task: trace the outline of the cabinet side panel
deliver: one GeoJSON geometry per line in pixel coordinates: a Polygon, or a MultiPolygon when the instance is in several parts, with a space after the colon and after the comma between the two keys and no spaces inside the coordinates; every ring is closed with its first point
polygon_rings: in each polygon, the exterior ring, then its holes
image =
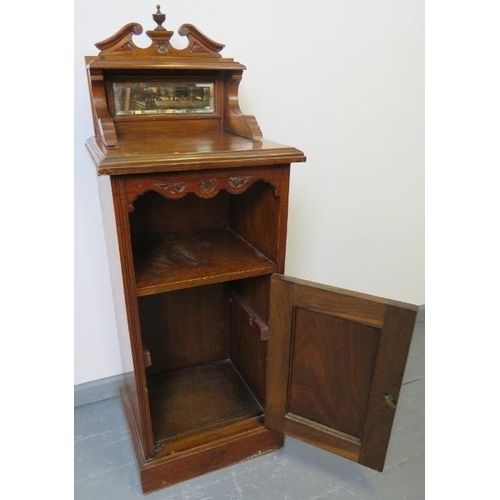
{"type": "MultiPolygon", "coordinates": [[[[123,179],[111,176],[111,190],[114,210],[115,226],[115,232],[117,237],[118,259],[112,254],[113,266],[120,264],[119,268],[122,280],[122,288],[126,312],[126,323],[129,328],[119,333],[120,344],[127,350],[127,344],[131,354],[133,370],[128,372],[126,376],[126,388],[133,414],[139,433],[142,449],[146,458],[152,456],[154,452],[151,422],[145,375],[145,365],[144,352],[138,316],[138,307],[135,295],[135,277],[132,259],[132,254],[128,216],[129,203],[128,202],[123,179]]],[[[130,357],[126,357],[127,363],[131,362],[130,357]]]]}
{"type": "Polygon", "coordinates": [[[252,319],[244,309],[239,305],[237,300],[233,299],[231,303],[230,326],[230,358],[236,368],[256,397],[261,405],[265,407],[266,375],[267,341],[261,339],[258,329],[254,328],[252,323],[252,319]]]}
{"type": "MultiPolygon", "coordinates": [[[[131,384],[131,388],[135,396],[135,384],[132,377],[127,377],[127,374],[133,373],[134,369],[130,345],[128,324],[121,266],[115,215],[110,180],[109,176],[101,176],[97,178],[102,217],[105,236],[106,247],[113,299],[115,318],[117,328],[123,373],[127,384],[131,384]]],[[[137,400],[136,396],[129,402],[136,407],[134,410],[137,411],[137,400]]]]}
{"type": "Polygon", "coordinates": [[[278,271],[283,273],[284,267],[288,206],[288,185],[289,167],[280,167],[279,186],[275,187],[263,181],[259,181],[244,193],[230,197],[230,225],[235,231],[258,250],[278,265],[278,271]]]}
{"type": "Polygon", "coordinates": [[[98,184],[101,212],[105,237],[107,256],[113,299],[114,311],[118,337],[124,384],[124,389],[129,409],[132,413],[132,417],[136,426],[140,423],[138,399],[131,348],[122,273],[115,214],[110,180],[109,176],[99,176],[97,180],[98,184]]]}
{"type": "Polygon", "coordinates": [[[247,300],[252,308],[267,325],[269,321],[270,289],[270,275],[266,276],[261,276],[243,280],[234,281],[231,286],[239,295],[247,300]]]}

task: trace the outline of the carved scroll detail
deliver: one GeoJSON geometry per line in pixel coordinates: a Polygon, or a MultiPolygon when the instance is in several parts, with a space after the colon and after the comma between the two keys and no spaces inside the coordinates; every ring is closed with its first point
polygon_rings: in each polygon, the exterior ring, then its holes
{"type": "Polygon", "coordinates": [[[171,199],[177,199],[185,197],[187,194],[192,193],[201,198],[214,198],[221,190],[225,190],[233,194],[240,194],[246,191],[254,184],[259,181],[265,182],[273,187],[275,197],[279,196],[280,178],[280,172],[271,171],[269,172],[257,173],[250,175],[222,175],[218,177],[213,177],[213,175],[199,176],[191,176],[187,178],[174,177],[170,182],[160,182],[158,178],[149,182],[141,182],[137,183],[132,179],[127,193],[130,213],[134,210],[134,202],[140,196],[149,191],[154,191],[166,198],[171,199]]]}
{"type": "Polygon", "coordinates": [[[132,35],[139,35],[144,31],[141,25],[137,23],[129,23],[120,29],[120,30],[110,37],[95,44],[96,47],[103,52],[115,52],[123,50],[130,51],[136,47],[132,40],[132,35]]]}
{"type": "Polygon", "coordinates": [[[242,77],[242,71],[232,73],[231,79],[226,80],[226,90],[225,94],[227,100],[225,108],[225,129],[229,132],[256,140],[262,140],[263,136],[256,119],[253,115],[244,115],[239,106],[238,93],[239,87],[242,77]]]}
{"type": "Polygon", "coordinates": [[[117,137],[114,122],[109,113],[106,100],[104,79],[101,71],[97,71],[88,69],[88,76],[93,105],[93,116],[96,135],[99,136],[107,147],[115,146],[117,142],[117,137]]]}
{"type": "Polygon", "coordinates": [[[221,57],[219,53],[226,45],[216,42],[208,37],[192,24],[183,24],[178,31],[179,35],[187,37],[189,42],[188,45],[184,50],[199,54],[202,53],[206,53],[211,55],[221,57]]]}
{"type": "Polygon", "coordinates": [[[212,179],[202,180],[198,180],[197,184],[200,190],[204,193],[209,193],[213,191],[217,186],[217,179],[213,178],[212,179]]]}
{"type": "Polygon", "coordinates": [[[229,186],[233,188],[234,189],[238,189],[242,187],[250,181],[252,177],[250,176],[243,176],[237,177],[239,176],[233,176],[229,178],[228,182],[229,186]]]}
{"type": "Polygon", "coordinates": [[[181,193],[186,189],[187,183],[185,182],[173,182],[169,183],[160,183],[154,184],[154,185],[159,187],[169,193],[175,195],[177,195],[181,193]]]}

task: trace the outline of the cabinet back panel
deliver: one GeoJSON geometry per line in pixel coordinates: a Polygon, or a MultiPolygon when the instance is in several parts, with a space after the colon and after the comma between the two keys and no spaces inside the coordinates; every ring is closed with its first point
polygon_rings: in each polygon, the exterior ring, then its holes
{"type": "Polygon", "coordinates": [[[152,364],[147,370],[147,376],[158,374],[175,369],[198,365],[228,358],[229,302],[222,283],[203,287],[198,287],[172,292],[163,293],[140,297],[139,302],[142,336],[150,352],[152,364]]]}
{"type": "Polygon", "coordinates": [[[133,241],[147,238],[164,236],[169,234],[186,233],[219,228],[228,226],[228,193],[222,190],[216,197],[208,199],[202,199],[191,193],[183,198],[174,200],[165,198],[156,192],[149,191],[134,201],[134,211],[130,213],[131,236],[133,241]]]}
{"type": "Polygon", "coordinates": [[[220,118],[207,119],[206,117],[201,118],[185,119],[177,121],[167,119],[147,120],[141,119],[133,121],[125,117],[125,120],[115,120],[116,133],[120,136],[136,135],[140,141],[140,136],[153,137],[166,134],[180,134],[188,132],[191,134],[198,134],[214,132],[221,132],[221,122],[220,118]]]}

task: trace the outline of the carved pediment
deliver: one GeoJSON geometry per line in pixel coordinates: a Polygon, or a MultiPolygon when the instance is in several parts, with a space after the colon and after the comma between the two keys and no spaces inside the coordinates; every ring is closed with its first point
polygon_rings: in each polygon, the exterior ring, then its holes
{"type": "Polygon", "coordinates": [[[180,50],[171,45],[170,40],[174,33],[161,26],[165,21],[165,14],[161,13],[159,4],[153,18],[157,24],[156,29],[145,32],[153,43],[147,48],[138,47],[133,40],[133,36],[142,34],[143,28],[139,23],[129,23],[109,38],[94,44],[100,51],[99,55],[100,59],[117,59],[134,57],[141,58],[154,56],[173,57],[180,57],[185,58],[190,56],[216,58],[222,58],[220,51],[224,48],[224,44],[219,43],[206,36],[197,28],[191,24],[183,24],[178,31],[179,35],[187,37],[188,46],[180,50]]]}

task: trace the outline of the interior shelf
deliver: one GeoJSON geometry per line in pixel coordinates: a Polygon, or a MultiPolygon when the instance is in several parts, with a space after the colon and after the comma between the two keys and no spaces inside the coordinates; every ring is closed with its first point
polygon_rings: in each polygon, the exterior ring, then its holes
{"type": "Polygon", "coordinates": [[[222,360],[194,367],[176,370],[159,376],[153,377],[148,381],[148,388],[155,443],[181,438],[185,436],[258,416],[263,414],[262,408],[232,364],[231,360],[222,360]]]}
{"type": "Polygon", "coordinates": [[[268,274],[276,272],[277,266],[229,228],[225,228],[186,234],[185,233],[137,242],[134,246],[134,260],[136,276],[136,294],[141,296],[191,287],[268,274]]]}

